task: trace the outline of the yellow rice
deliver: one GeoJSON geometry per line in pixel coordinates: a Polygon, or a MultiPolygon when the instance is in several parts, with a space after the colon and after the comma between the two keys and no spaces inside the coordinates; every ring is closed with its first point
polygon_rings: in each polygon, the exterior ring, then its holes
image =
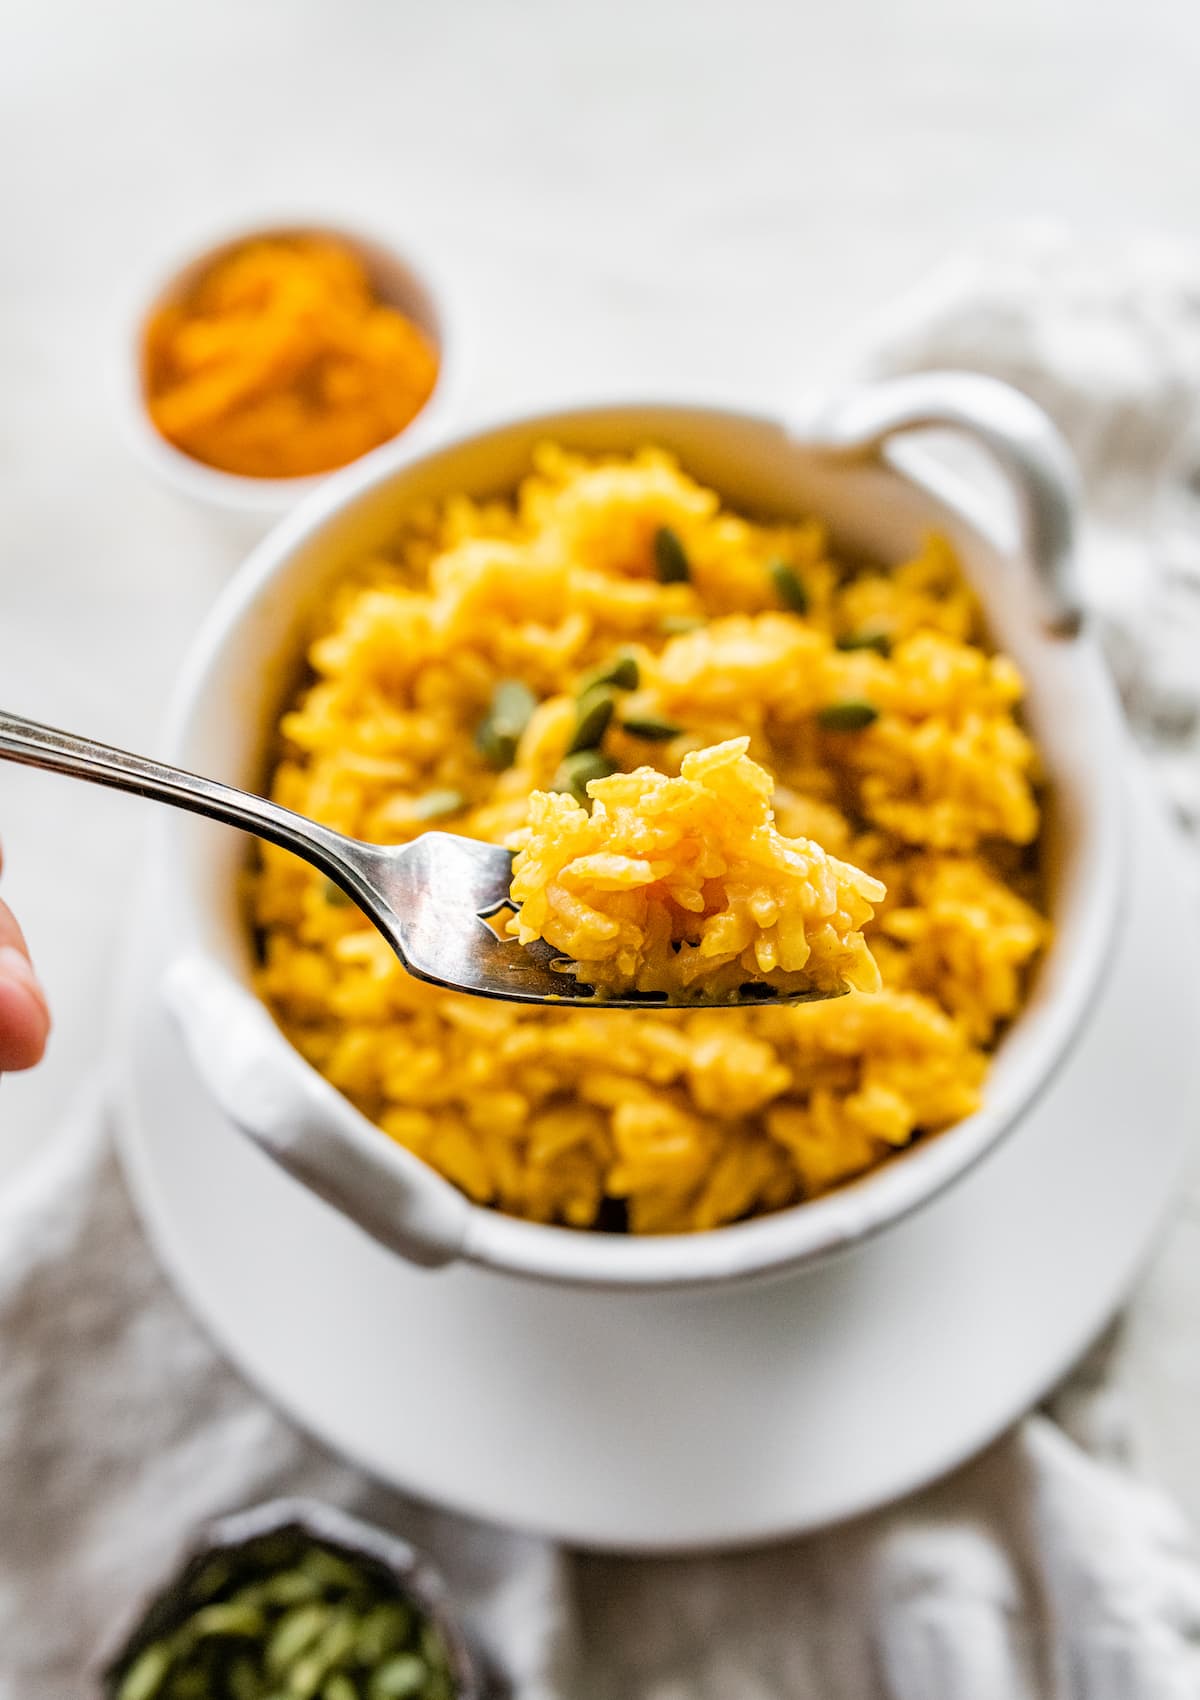
{"type": "Polygon", "coordinates": [[[594,780],[586,786],[591,811],[566,793],[533,792],[529,826],[518,833],[511,896],[521,907],[507,928],[524,945],[543,938],[574,965],[573,971],[599,992],[632,990],[712,997],[751,982],[793,992],[810,989],[878,991],[882,981],[861,930],[885,894],[881,883],[831,856],[810,839],[786,839],[773,823],[771,775],[746,755],[750,739],[743,737],[684,755],[678,778],[647,767],[594,780]]]}
{"type": "Polygon", "coordinates": [[[405,975],[380,937],[307,866],[267,846],[253,878],[253,913],[263,949],[258,988],[294,1045],[373,1120],[479,1202],[538,1221],[661,1232],[702,1229],[812,1197],[975,1110],[992,1044],[1021,1003],[1030,967],[1048,933],[1038,909],[1036,754],[1018,719],[1022,683],[1013,662],[988,650],[950,546],[931,536],[916,557],[887,572],[837,560],[818,521],[756,523],[729,510],[660,451],[587,460],[547,446],[511,501],[457,498],[413,517],[386,557],[365,562],[329,596],[308,651],[312,672],[283,718],[272,795],[336,828],[379,842],[403,842],[431,824],[504,843],[527,824],[531,793],[551,789],[576,725],[575,695],[590,671],[628,650],[639,665],[625,720],[659,716],[684,730],[650,745],[613,722],[603,736],[604,758],[623,774],[648,765],[674,778],[689,754],[737,738],[774,779],[778,832],[815,843],[887,887],[865,931],[884,989],[809,1006],[654,1013],[528,1009],[439,992],[405,975]],[[498,681],[521,679],[538,700],[509,766],[494,771],[473,741],[498,681]],[[687,582],[658,582],[654,539],[662,526],[678,534],[691,568],[687,582]],[[879,715],[861,730],[830,730],[824,710],[844,702],[869,702],[879,715]],[[803,594],[780,598],[779,562],[803,594]]]}

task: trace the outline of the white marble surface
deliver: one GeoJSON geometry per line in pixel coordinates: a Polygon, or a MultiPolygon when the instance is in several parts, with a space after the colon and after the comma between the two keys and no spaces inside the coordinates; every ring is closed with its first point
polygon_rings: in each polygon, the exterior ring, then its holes
{"type": "MultiPolygon", "coordinates": [[[[469,309],[472,346],[463,416],[586,393],[655,392],[770,400],[837,372],[863,321],[962,242],[1013,221],[1053,217],[1092,231],[1194,230],[1200,194],[1195,88],[1200,62],[1200,11],[1172,0],[1009,0],[965,7],[950,0],[851,0],[838,7],[751,0],[721,6],[685,0],[427,0],[197,0],[30,1],[7,8],[0,66],[0,687],[5,705],[152,749],[165,696],[199,615],[257,532],[190,506],[151,483],[119,439],[111,393],[123,304],[157,254],[227,224],[301,209],[357,217],[433,250],[455,276],[469,309]]],[[[22,915],[57,1012],[54,1046],[42,1071],[0,1085],[0,1173],[10,1173],[45,1137],[91,1065],[101,1058],[123,916],[133,901],[142,809],[131,801],[8,768],[0,772],[5,894],[22,915]]],[[[1125,1371],[1148,1461],[1200,1515],[1200,1188],[1192,1189],[1132,1309],[1125,1371]]]]}

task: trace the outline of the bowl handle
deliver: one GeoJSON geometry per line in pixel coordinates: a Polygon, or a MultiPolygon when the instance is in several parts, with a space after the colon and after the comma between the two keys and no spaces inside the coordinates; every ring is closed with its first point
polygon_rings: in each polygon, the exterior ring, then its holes
{"type": "Polygon", "coordinates": [[[199,955],[185,957],[168,966],[161,992],[180,1029],[192,1063],[211,1096],[234,1126],[284,1169],[388,1249],[425,1268],[446,1265],[462,1255],[470,1209],[467,1199],[420,1159],[383,1134],[297,1056],[261,1004],[212,959],[199,955]]]}
{"type": "Polygon", "coordinates": [[[877,454],[891,436],[917,429],[960,430],[980,443],[998,463],[1018,495],[1026,545],[1038,579],[1046,625],[1055,633],[1072,635],[1079,629],[1083,612],[1076,565],[1075,519],[1078,503],[1078,478],[1073,458],[1063,438],[1046,414],[1022,392],[995,378],[973,372],[931,371],[870,383],[844,391],[803,398],[787,411],[786,422],[789,435],[816,449],[853,457],[877,454]]]}

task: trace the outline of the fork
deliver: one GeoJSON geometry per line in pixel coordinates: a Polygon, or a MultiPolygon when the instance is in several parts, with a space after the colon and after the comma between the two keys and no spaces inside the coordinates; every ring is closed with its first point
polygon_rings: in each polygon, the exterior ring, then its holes
{"type": "MultiPolygon", "coordinates": [[[[429,831],[402,845],[378,845],[351,838],[260,796],[158,761],[0,711],[0,759],[86,780],[175,806],[238,828],[289,851],[315,867],[355,903],[381,933],[411,975],[449,990],[520,1003],[591,1002],[595,1008],[695,1007],[697,998],[633,992],[600,998],[573,973],[565,972],[562,955],[542,939],[522,947],[514,938],[501,938],[487,921],[511,906],[512,851],[444,831],[429,831]]],[[[709,1008],[763,1001],[764,987],[753,986],[704,1000],[709,1008]]],[[[779,1001],[808,1002],[844,995],[845,988],[778,993],[779,1001]]]]}

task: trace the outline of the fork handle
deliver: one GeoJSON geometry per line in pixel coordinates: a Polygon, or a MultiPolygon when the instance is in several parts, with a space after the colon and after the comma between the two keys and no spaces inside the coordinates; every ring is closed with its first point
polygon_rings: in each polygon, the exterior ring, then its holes
{"type": "Polygon", "coordinates": [[[173,766],[0,710],[0,759],[85,780],[184,809],[243,830],[292,852],[317,867],[357,900],[366,896],[357,879],[351,851],[354,842],[265,798],[173,766]]]}

